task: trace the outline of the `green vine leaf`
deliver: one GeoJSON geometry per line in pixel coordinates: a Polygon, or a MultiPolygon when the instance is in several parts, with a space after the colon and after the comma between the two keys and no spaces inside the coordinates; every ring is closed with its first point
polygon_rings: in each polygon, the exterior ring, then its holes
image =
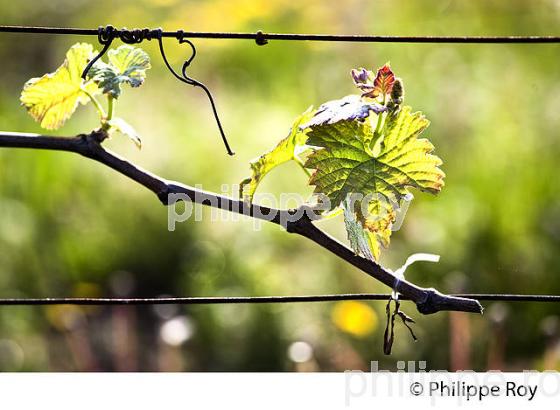
{"type": "Polygon", "coordinates": [[[251,177],[245,179],[240,183],[239,192],[240,197],[245,198],[252,201],[257,188],[262,179],[273,169],[278,166],[289,161],[296,159],[296,148],[305,145],[307,138],[307,129],[302,129],[302,125],[308,122],[313,116],[314,112],[311,106],[305,112],[298,117],[294,122],[287,137],[281,140],[275,148],[270,151],[251,161],[250,165],[252,173],[251,177]]]}
{"type": "Polygon", "coordinates": [[[358,254],[370,260],[376,260],[375,251],[377,248],[372,246],[371,239],[366,230],[364,230],[362,223],[358,221],[354,208],[351,203],[350,196],[349,196],[343,201],[344,220],[347,233],[348,239],[352,248],[358,254]]]}
{"type": "Polygon", "coordinates": [[[356,253],[371,260],[378,260],[382,249],[389,246],[393,223],[396,221],[396,209],[398,205],[392,203],[381,195],[369,201],[363,201],[361,197],[353,198],[353,195],[348,195],[342,204],[344,215],[345,226],[350,244],[356,253]],[[361,209],[364,207],[366,212],[361,209]]]}
{"type": "Polygon", "coordinates": [[[140,48],[133,47],[129,45],[123,45],[115,49],[108,52],[108,63],[100,62],[97,63],[89,70],[88,77],[92,79],[97,83],[104,93],[116,98],[120,97],[121,91],[121,85],[127,83],[132,87],[138,87],[143,84],[146,77],[146,70],[151,68],[150,60],[148,54],[140,48]]]}
{"type": "Polygon", "coordinates": [[[413,187],[426,192],[437,194],[443,186],[444,173],[439,167],[442,162],[440,158],[432,154],[434,147],[428,140],[418,137],[430,122],[420,113],[411,113],[411,108],[406,106],[399,110],[386,115],[385,124],[380,133],[376,133],[369,122],[351,121],[344,121],[312,127],[308,137],[308,144],[318,148],[308,157],[305,167],[316,170],[310,179],[310,184],[315,186],[315,193],[327,194],[332,209],[343,204],[347,233],[352,247],[357,254],[378,260],[382,247],[388,247],[397,212],[403,200],[407,200],[411,195],[407,189],[413,187]],[[346,200],[354,196],[358,197],[351,207],[346,200]],[[364,245],[367,238],[368,250],[364,245]],[[372,151],[371,146],[377,147],[372,151]]]}
{"type": "Polygon", "coordinates": [[[411,113],[410,107],[404,107],[393,115],[387,118],[383,133],[377,138],[382,140],[373,141],[374,131],[369,122],[345,121],[313,127],[309,133],[308,144],[319,148],[308,157],[305,167],[316,170],[309,181],[311,185],[315,185],[315,192],[327,195],[331,202],[331,209],[338,207],[348,194],[357,193],[364,196],[381,195],[398,203],[408,194],[407,187],[413,187],[425,192],[438,193],[443,185],[444,174],[439,167],[443,161],[431,153],[435,147],[426,139],[418,139],[418,135],[429,125],[429,121],[420,113],[411,113]],[[370,141],[380,145],[380,151],[376,155],[369,149],[370,141]]]}
{"type": "Polygon", "coordinates": [[[31,79],[25,84],[20,97],[20,101],[34,119],[40,123],[41,127],[51,130],[55,130],[61,127],[72,115],[79,104],[87,104],[90,100],[88,93],[93,96],[99,92],[97,85],[93,81],[86,82],[81,77],[82,71],[94,54],[93,46],[85,43],[77,43],[70,48],[66,55],[65,61],[55,72],[31,79]]]}

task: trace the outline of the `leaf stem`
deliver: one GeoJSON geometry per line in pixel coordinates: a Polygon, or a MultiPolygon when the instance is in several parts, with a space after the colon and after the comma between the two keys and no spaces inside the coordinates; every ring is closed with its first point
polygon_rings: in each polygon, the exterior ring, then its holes
{"type": "MultiPolygon", "coordinates": [[[[385,113],[381,113],[381,115],[378,115],[378,119],[376,128],[375,133],[378,134],[379,134],[383,125],[386,114],[385,113]]],[[[386,95],[384,95],[383,98],[382,105],[385,106],[386,106],[386,95]]]]}
{"type": "MultiPolygon", "coordinates": [[[[376,127],[374,132],[374,136],[371,141],[369,145],[369,150],[373,153],[375,145],[380,137],[381,131],[384,125],[386,116],[386,112],[384,112],[377,114],[377,117],[378,115],[376,127]]],[[[384,94],[383,98],[382,105],[386,107],[386,97],[384,94]]]]}
{"type": "Polygon", "coordinates": [[[109,94],[107,97],[108,104],[107,107],[108,112],[107,113],[102,119],[101,124],[102,126],[101,129],[109,133],[110,132],[112,127],[111,128],[110,121],[112,120],[114,113],[114,97],[113,97],[109,94]]]}
{"type": "Polygon", "coordinates": [[[88,91],[87,91],[85,87],[82,86],[81,89],[88,97],[94,105],[101,119],[102,119],[106,116],[105,112],[103,108],[99,102],[95,97],[95,96],[88,91]]]}
{"type": "Polygon", "coordinates": [[[106,118],[107,121],[109,121],[113,118],[114,110],[114,97],[110,95],[107,96],[108,104],[108,112],[106,118]]]}

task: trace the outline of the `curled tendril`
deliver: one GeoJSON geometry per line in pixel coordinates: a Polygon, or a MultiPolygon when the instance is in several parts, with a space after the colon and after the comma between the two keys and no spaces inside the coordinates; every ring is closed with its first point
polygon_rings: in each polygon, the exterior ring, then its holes
{"type": "Polygon", "coordinates": [[[206,94],[210,102],[217,125],[224,144],[229,155],[235,155],[230,147],[224,132],[217,110],[213,96],[207,86],[201,82],[191,77],[187,73],[187,69],[195,58],[196,54],[196,49],[193,43],[186,38],[183,30],[178,30],[175,36],[180,44],[188,44],[192,51],[190,57],[186,59],[182,66],[181,74],[179,74],[173,69],[166,56],[163,45],[163,31],[161,28],[153,29],[136,29],[130,30],[126,28],[119,30],[110,25],[105,27],[101,26],[98,29],[98,41],[103,47],[101,51],[89,62],[83,71],[81,76],[84,80],[92,66],[107,52],[115,38],[119,38],[123,42],[129,44],[136,44],[146,40],[157,39],[162,58],[169,71],[180,81],[190,85],[202,88],[206,94]]]}
{"type": "Polygon", "coordinates": [[[180,44],[188,44],[192,51],[190,57],[186,59],[182,66],[181,74],[177,73],[170,64],[165,54],[161,35],[158,39],[159,46],[163,61],[171,73],[180,81],[190,85],[202,88],[206,94],[210,102],[215,119],[224,144],[229,155],[234,155],[234,153],[230,147],[222,127],[214,100],[213,96],[207,86],[199,81],[189,76],[186,71],[196,56],[196,49],[193,43],[184,37],[183,31],[179,30],[177,33],[177,38],[180,44]]]}

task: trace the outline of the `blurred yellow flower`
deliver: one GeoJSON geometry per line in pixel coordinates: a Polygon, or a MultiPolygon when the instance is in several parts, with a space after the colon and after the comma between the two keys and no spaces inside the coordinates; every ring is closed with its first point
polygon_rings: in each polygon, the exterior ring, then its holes
{"type": "Polygon", "coordinates": [[[336,303],[331,313],[331,318],[333,322],[339,329],[356,337],[361,338],[371,334],[377,326],[378,321],[377,316],[374,310],[366,304],[358,301],[345,301],[336,303]]]}

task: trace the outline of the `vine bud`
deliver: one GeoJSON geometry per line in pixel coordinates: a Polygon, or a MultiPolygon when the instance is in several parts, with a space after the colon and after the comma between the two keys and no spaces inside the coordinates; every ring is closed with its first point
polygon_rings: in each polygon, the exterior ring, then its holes
{"type": "Polygon", "coordinates": [[[403,100],[404,96],[404,89],[402,81],[400,78],[396,78],[391,91],[391,100],[396,104],[401,104],[403,100]]]}

